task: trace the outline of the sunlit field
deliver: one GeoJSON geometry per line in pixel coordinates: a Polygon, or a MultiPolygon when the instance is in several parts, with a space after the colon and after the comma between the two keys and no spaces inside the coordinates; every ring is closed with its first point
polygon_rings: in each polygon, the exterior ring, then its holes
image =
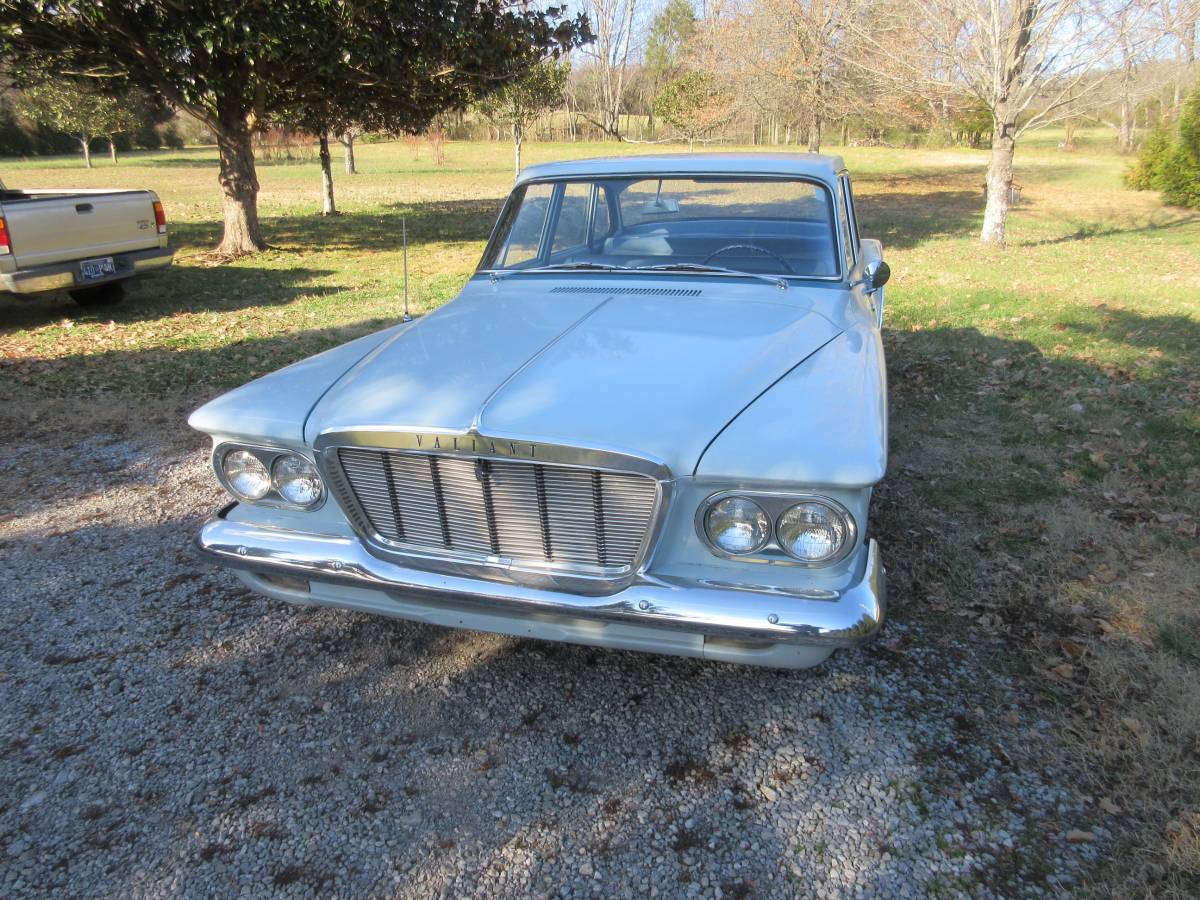
{"type": "MultiPolygon", "coordinates": [[[[1109,131],[1085,133],[1075,153],[1059,152],[1055,132],[1036,133],[1016,154],[1021,203],[1012,211],[1007,251],[978,245],[987,151],[837,148],[854,177],[864,236],[881,238],[894,276],[887,289],[887,344],[892,408],[890,473],[877,496],[874,525],[887,554],[893,617],[923,623],[923,632],[985,646],[994,665],[1035,681],[1060,741],[1061,763],[1122,842],[1092,888],[1189,891],[1200,876],[1200,540],[1200,215],[1162,206],[1155,194],[1128,191],[1120,179],[1131,161],[1112,152],[1109,131]]],[[[151,401],[181,408],[321,349],[391,324],[401,316],[401,221],[407,219],[413,313],[422,313],[449,300],[472,272],[513,175],[509,143],[449,143],[441,166],[427,143],[390,142],[357,147],[358,176],[348,177],[336,157],[334,170],[339,216],[321,218],[317,162],[260,164],[260,212],[271,251],[227,264],[212,257],[222,221],[215,148],[126,155],[116,167],[103,158],[88,172],[73,158],[3,162],[0,175],[10,187],[142,187],[155,189],[166,205],[177,262],[166,274],[144,281],[116,308],[83,311],[64,295],[0,300],[0,427],[52,429],[63,410],[104,408],[112,418],[151,401]]],[[[524,161],[673,150],[660,145],[530,144],[524,161]]],[[[182,422],[162,421],[163,440],[188,440],[182,422]]]]}

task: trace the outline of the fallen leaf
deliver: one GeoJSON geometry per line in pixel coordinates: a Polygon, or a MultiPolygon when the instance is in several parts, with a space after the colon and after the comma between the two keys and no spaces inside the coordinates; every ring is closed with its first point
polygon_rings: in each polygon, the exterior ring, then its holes
{"type": "Polygon", "coordinates": [[[1100,808],[1105,812],[1111,815],[1116,815],[1120,813],[1121,809],[1114,801],[1107,797],[1104,797],[1099,803],[1100,808]]]}
{"type": "Polygon", "coordinates": [[[1145,724],[1136,718],[1130,717],[1124,717],[1120,720],[1122,725],[1137,737],[1140,744],[1144,745],[1148,742],[1149,736],[1145,724]]]}
{"type": "Polygon", "coordinates": [[[1081,658],[1087,654],[1087,646],[1068,639],[1063,639],[1059,641],[1059,649],[1063,652],[1065,656],[1076,659],[1081,658]]]}
{"type": "Polygon", "coordinates": [[[1066,833],[1065,838],[1068,843],[1081,843],[1094,841],[1097,838],[1093,832],[1076,829],[1072,829],[1066,833]]]}
{"type": "Polygon", "coordinates": [[[1069,663],[1064,662],[1054,667],[1052,671],[1055,675],[1068,680],[1072,678],[1074,673],[1074,667],[1069,663]]]}

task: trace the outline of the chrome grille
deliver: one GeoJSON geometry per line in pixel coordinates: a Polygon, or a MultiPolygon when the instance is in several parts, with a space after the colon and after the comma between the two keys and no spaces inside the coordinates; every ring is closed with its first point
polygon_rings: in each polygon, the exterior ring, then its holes
{"type": "Polygon", "coordinates": [[[414,453],[390,450],[340,448],[336,454],[349,488],[373,530],[386,541],[400,545],[444,551],[507,557],[519,562],[560,564],[582,569],[626,570],[635,563],[651,524],[657,498],[657,483],[647,476],[512,460],[414,453]]]}

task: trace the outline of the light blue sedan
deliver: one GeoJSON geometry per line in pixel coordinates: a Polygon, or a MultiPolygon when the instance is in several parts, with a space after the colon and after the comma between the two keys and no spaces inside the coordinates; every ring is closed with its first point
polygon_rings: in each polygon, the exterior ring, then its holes
{"type": "Polygon", "coordinates": [[[562,162],[526,169],[503,208],[477,271],[454,300],[436,311],[307,359],[213,400],[190,416],[191,426],[212,436],[216,477],[235,499],[204,526],[196,541],[202,552],[235,569],[248,586],[274,598],[512,635],[786,668],[808,667],[874,636],[884,622],[885,573],[867,522],[872,489],[886,473],[887,403],[881,328],[887,267],[878,242],[859,237],[849,176],[839,158],[804,154],[688,154],[562,162]]]}

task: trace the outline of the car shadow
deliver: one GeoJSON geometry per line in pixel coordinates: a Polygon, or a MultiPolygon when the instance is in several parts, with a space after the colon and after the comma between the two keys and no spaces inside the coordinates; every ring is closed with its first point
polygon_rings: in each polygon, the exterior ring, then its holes
{"type": "MultiPolygon", "coordinates": [[[[406,222],[409,246],[417,247],[432,243],[484,241],[489,235],[503,199],[497,198],[480,200],[431,201],[408,204],[393,203],[368,212],[344,211],[335,216],[322,216],[314,214],[261,217],[264,235],[273,248],[286,251],[299,250],[307,252],[313,249],[360,252],[379,251],[396,251],[402,248],[402,223],[406,222]]],[[[209,251],[219,243],[222,226],[220,222],[172,222],[172,244],[182,248],[209,251]]]]}
{"type": "Polygon", "coordinates": [[[65,319],[75,320],[96,318],[122,325],[206,312],[235,313],[256,307],[286,305],[301,296],[312,297],[337,293],[339,288],[313,283],[334,274],[332,270],[300,266],[285,268],[238,266],[189,266],[170,266],[156,273],[125,282],[126,296],[119,304],[106,307],[81,307],[72,300],[65,290],[25,296],[0,293],[0,335],[36,328],[65,319]]]}

